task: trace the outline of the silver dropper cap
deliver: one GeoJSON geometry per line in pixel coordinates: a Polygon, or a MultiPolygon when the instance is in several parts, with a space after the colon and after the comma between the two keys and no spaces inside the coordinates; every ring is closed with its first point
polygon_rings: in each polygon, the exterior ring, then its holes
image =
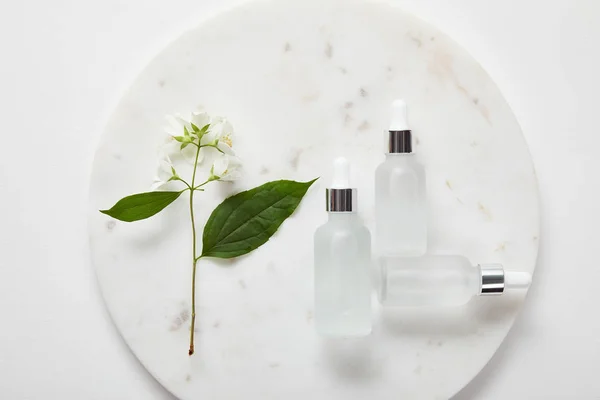
{"type": "Polygon", "coordinates": [[[357,188],[338,189],[332,188],[326,188],[326,210],[329,212],[355,212],[357,203],[357,188]]]}
{"type": "Polygon", "coordinates": [[[507,291],[505,290],[522,289],[527,289],[531,285],[532,277],[530,273],[522,271],[505,271],[501,264],[480,264],[478,266],[480,273],[481,283],[479,295],[500,295],[507,291]]]}
{"type": "Polygon", "coordinates": [[[407,107],[405,101],[401,99],[397,99],[392,103],[391,110],[391,118],[387,136],[387,150],[388,154],[408,153],[412,153],[412,134],[407,122],[407,107]]]}
{"type": "Polygon", "coordinates": [[[412,153],[412,135],[410,130],[406,130],[404,131],[388,131],[388,153],[392,154],[405,153],[412,153]]]}
{"type": "Polygon", "coordinates": [[[481,264],[477,266],[480,268],[481,278],[481,282],[480,295],[500,295],[504,292],[505,286],[505,275],[503,266],[500,264],[481,264]]]}
{"type": "Polygon", "coordinates": [[[356,212],[357,202],[357,188],[350,188],[349,178],[350,172],[350,167],[348,162],[344,157],[339,157],[334,162],[334,169],[332,185],[331,187],[326,189],[326,210],[329,212],[356,212]]]}

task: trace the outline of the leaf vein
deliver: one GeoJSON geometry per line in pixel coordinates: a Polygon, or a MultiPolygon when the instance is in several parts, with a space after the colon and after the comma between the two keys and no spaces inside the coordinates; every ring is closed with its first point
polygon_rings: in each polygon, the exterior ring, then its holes
{"type": "MultiPolygon", "coordinates": [[[[247,219],[245,221],[224,237],[219,240],[221,243],[236,232],[246,226],[250,221],[276,204],[292,196],[291,194],[287,194],[282,198],[277,200],[260,211],[247,219]]],[[[225,222],[229,221],[229,215],[228,217],[225,222]]],[[[214,245],[213,248],[215,247],[214,245]]]]}

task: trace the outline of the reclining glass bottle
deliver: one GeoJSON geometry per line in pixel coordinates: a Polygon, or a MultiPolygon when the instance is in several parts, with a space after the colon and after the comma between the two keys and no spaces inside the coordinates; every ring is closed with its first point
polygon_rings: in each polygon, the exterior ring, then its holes
{"type": "Polygon", "coordinates": [[[378,291],[381,303],[386,306],[405,306],[409,307],[424,306],[456,306],[464,304],[470,301],[472,297],[482,295],[500,295],[507,289],[527,289],[531,281],[531,275],[526,272],[505,271],[501,264],[481,264],[473,267],[467,258],[461,256],[447,255],[434,256],[427,255],[422,257],[388,257],[384,256],[380,258],[381,272],[381,278],[380,287],[378,291]]]}
{"type": "Polygon", "coordinates": [[[403,100],[396,100],[392,105],[392,115],[388,133],[386,160],[376,169],[375,178],[375,210],[376,224],[375,228],[376,240],[376,250],[378,255],[416,256],[425,254],[427,246],[426,189],[426,179],[424,167],[416,161],[412,148],[412,134],[408,126],[406,104],[403,100]]]}
{"type": "Polygon", "coordinates": [[[318,333],[325,336],[342,337],[364,336],[371,332],[371,288],[370,275],[371,245],[370,232],[362,223],[357,214],[357,190],[349,185],[349,165],[345,158],[337,158],[334,164],[334,179],[331,187],[326,190],[326,208],[328,212],[328,222],[318,228],[314,236],[315,296],[315,323],[318,333]]]}

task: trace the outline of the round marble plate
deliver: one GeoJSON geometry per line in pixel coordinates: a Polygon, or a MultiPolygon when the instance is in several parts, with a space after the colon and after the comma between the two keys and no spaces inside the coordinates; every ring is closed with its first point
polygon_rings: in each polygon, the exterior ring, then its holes
{"type": "Polygon", "coordinates": [[[434,28],[388,4],[368,1],[299,0],[252,2],[208,21],[175,41],[147,66],[120,103],[105,131],[95,159],[91,186],[90,233],[93,261],[107,306],[126,342],[148,371],[176,396],[186,399],[445,399],[454,395],[481,370],[506,336],[526,294],[514,293],[494,298],[476,298],[466,306],[452,309],[376,309],[373,334],[361,340],[323,340],[315,334],[313,323],[312,234],[326,219],[323,200],[333,157],[344,154],[353,162],[362,218],[373,227],[373,173],[383,156],[383,131],[387,124],[389,103],[398,96],[408,100],[417,156],[427,166],[431,253],[465,255],[474,263],[502,262],[509,269],[533,272],[538,248],[539,214],[535,173],[517,121],[492,80],[464,50],[434,28]],[[277,178],[308,180],[321,175],[294,216],[287,221],[271,241],[252,254],[232,262],[200,261],[197,283],[198,308],[196,354],[188,358],[191,236],[185,196],[153,218],[131,224],[115,221],[98,212],[125,195],[148,190],[154,174],[156,148],[164,139],[164,114],[192,111],[199,103],[212,113],[228,116],[237,130],[235,146],[245,165],[245,178],[234,185],[218,183],[197,197],[197,216],[200,227],[224,195],[277,178]]]}

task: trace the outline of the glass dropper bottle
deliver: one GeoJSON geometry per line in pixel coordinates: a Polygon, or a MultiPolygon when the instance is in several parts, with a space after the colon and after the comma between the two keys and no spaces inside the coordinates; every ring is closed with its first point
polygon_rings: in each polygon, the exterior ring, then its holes
{"type": "Polygon", "coordinates": [[[502,295],[506,290],[519,289],[527,289],[531,282],[531,276],[528,272],[505,271],[501,264],[480,264],[473,267],[468,259],[462,256],[450,255],[427,255],[420,257],[404,257],[384,256],[380,258],[381,275],[378,293],[380,301],[384,306],[405,306],[409,307],[426,306],[457,306],[467,303],[475,296],[502,295]]]}

